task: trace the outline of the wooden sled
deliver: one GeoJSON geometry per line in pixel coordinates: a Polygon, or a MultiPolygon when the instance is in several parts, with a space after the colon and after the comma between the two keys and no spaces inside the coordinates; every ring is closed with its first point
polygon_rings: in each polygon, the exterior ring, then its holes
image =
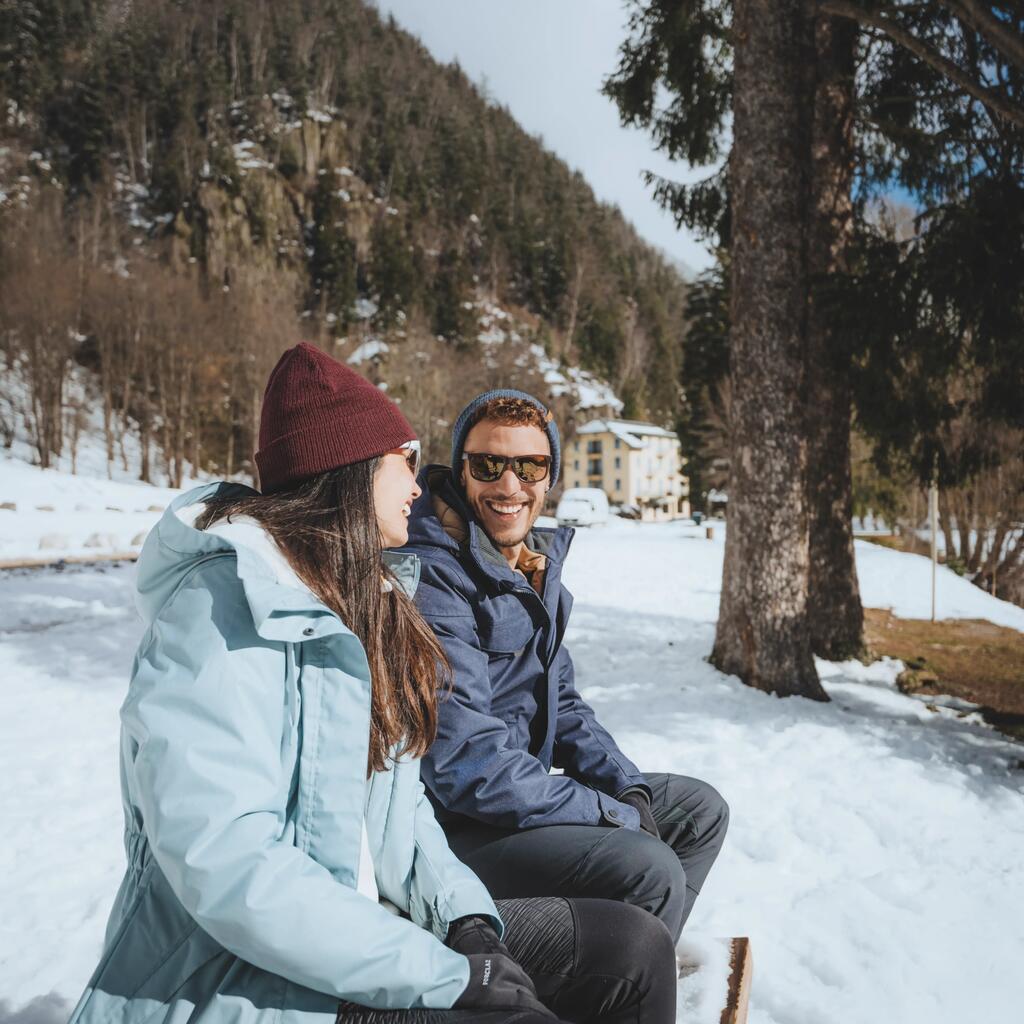
{"type": "Polygon", "coordinates": [[[722,1006],[718,1020],[719,1024],[747,1024],[752,978],[752,958],[749,938],[737,937],[729,939],[703,939],[689,957],[684,953],[680,958],[679,979],[691,979],[691,986],[688,997],[698,1002],[688,1009],[700,1008],[701,1019],[711,1019],[706,1015],[713,1007],[722,1006]],[[719,973],[726,955],[728,959],[727,973],[719,973]],[[708,945],[723,952],[709,956],[708,945]]]}
{"type": "Polygon", "coordinates": [[[744,936],[731,939],[729,980],[727,1000],[720,1017],[720,1024],[746,1024],[747,1019],[752,979],[752,958],[749,939],[744,936]]]}

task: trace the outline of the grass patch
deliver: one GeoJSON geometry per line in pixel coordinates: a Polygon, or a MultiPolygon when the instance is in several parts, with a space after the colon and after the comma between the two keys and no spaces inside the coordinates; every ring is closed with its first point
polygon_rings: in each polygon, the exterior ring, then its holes
{"type": "Polygon", "coordinates": [[[906,552],[907,546],[905,537],[892,534],[872,534],[870,535],[856,535],[856,540],[862,540],[897,551],[906,552]]]}
{"type": "Polygon", "coordinates": [[[869,649],[875,655],[901,659],[908,668],[898,682],[905,692],[928,694],[948,694],[983,706],[990,722],[1024,739],[1024,634],[1016,630],[995,625],[985,620],[965,619],[932,621],[898,618],[886,609],[865,609],[865,634],[869,649]]]}

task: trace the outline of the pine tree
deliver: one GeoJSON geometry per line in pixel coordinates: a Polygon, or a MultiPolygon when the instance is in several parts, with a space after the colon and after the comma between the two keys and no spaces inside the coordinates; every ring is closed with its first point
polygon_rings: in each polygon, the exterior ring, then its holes
{"type": "MultiPolygon", "coordinates": [[[[830,279],[845,277],[853,263],[852,243],[869,210],[865,199],[896,181],[925,199],[958,205],[977,166],[991,162],[1020,170],[1012,157],[1021,124],[1020,77],[1023,52],[1020,8],[1000,3],[998,12],[968,1],[879,6],[835,0],[823,0],[805,10],[813,31],[806,40],[802,68],[790,70],[801,81],[809,128],[802,155],[808,198],[801,215],[808,246],[805,340],[807,407],[792,423],[807,441],[806,494],[810,509],[807,626],[816,652],[840,658],[859,651],[862,615],[853,566],[849,461],[850,373],[855,347],[837,321],[830,279]]],[[[723,155],[725,115],[740,102],[731,44],[746,37],[736,31],[738,5],[722,0],[636,0],[619,69],[605,85],[626,122],[648,127],[660,149],[695,164],[713,163],[723,155]],[[667,88],[673,102],[657,103],[661,88],[667,88]]],[[[723,242],[738,237],[731,217],[738,202],[733,159],[703,182],[688,186],[650,177],[656,196],[684,222],[723,242]]],[[[734,293],[733,314],[744,299],[734,293]]]]}
{"type": "Polygon", "coordinates": [[[399,311],[407,311],[419,300],[419,284],[414,247],[403,223],[398,217],[386,213],[376,222],[371,238],[371,259],[369,269],[370,286],[375,294],[381,320],[386,324],[393,323],[399,311]]]}
{"type": "Polygon", "coordinates": [[[724,251],[710,270],[703,273],[688,293],[686,311],[688,326],[680,376],[684,395],[684,402],[677,428],[690,486],[691,506],[696,510],[707,511],[706,500],[708,491],[719,483],[713,470],[716,461],[728,460],[727,410],[724,406],[729,366],[729,289],[727,257],[724,251]]]}
{"type": "Polygon", "coordinates": [[[344,324],[350,320],[357,293],[356,283],[357,263],[355,244],[347,232],[345,205],[339,198],[331,170],[325,165],[318,176],[312,204],[312,221],[310,226],[308,243],[312,251],[308,261],[313,289],[312,305],[325,313],[333,313],[344,324]]]}
{"type": "Polygon", "coordinates": [[[476,317],[473,307],[474,299],[471,274],[462,255],[454,245],[450,244],[441,251],[433,284],[433,309],[432,328],[435,334],[449,341],[468,346],[475,338],[476,317]]]}

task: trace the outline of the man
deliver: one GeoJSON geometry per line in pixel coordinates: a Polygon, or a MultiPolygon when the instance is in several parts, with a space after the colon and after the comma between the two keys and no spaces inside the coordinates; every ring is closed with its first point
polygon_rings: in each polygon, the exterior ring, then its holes
{"type": "Polygon", "coordinates": [[[557,481],[560,458],[559,433],[548,409],[523,391],[499,390],[481,395],[468,405],[454,425],[451,468],[430,465],[420,477],[423,493],[412,508],[408,550],[419,555],[422,575],[415,600],[446,650],[453,672],[453,692],[441,696],[436,742],[422,762],[422,778],[454,851],[484,882],[496,898],[549,895],[620,899],[643,907],[661,919],[676,940],[723,841],[728,819],[727,805],[710,785],[682,776],[642,773],[621,751],[575,688],[572,660],[562,642],[573,600],[559,579],[574,530],[534,528],[547,491],[557,481]]]}

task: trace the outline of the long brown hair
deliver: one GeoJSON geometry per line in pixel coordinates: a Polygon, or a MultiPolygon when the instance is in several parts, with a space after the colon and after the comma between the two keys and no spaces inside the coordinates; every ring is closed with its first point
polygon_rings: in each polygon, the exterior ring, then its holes
{"type": "Polygon", "coordinates": [[[368,772],[385,770],[390,749],[400,743],[398,754],[424,755],[436,736],[438,687],[449,685],[451,673],[444,651],[426,622],[382,560],[382,549],[373,500],[373,480],[379,457],[334,469],[268,495],[213,498],[195,522],[198,529],[205,529],[219,521],[246,514],[259,522],[282,550],[297,575],[323,603],[333,610],[361,641],[370,667],[372,700],[368,772]],[[389,591],[383,585],[386,578],[393,585],[389,591]]]}

